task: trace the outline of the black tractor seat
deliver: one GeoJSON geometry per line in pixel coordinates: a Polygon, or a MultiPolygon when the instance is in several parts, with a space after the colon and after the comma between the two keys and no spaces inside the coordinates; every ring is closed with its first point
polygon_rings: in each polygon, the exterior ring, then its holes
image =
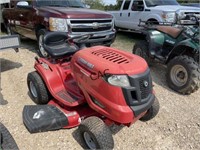
{"type": "Polygon", "coordinates": [[[169,26],[156,26],[156,29],[159,31],[169,35],[170,36],[174,38],[177,38],[183,30],[183,29],[178,28],[169,26]]]}
{"type": "Polygon", "coordinates": [[[68,37],[66,33],[60,32],[47,32],[44,36],[43,40],[45,52],[46,51],[50,57],[57,59],[64,57],[68,57],[72,55],[78,51],[80,49],[77,46],[73,45],[71,45],[68,43],[67,42],[68,37]]]}

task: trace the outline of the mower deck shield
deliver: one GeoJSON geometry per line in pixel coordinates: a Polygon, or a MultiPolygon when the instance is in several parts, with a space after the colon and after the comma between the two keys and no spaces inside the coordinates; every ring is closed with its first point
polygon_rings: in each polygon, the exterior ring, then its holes
{"type": "Polygon", "coordinates": [[[64,113],[59,109],[55,106],[49,105],[26,105],[23,110],[23,121],[26,127],[30,133],[34,133],[46,131],[55,130],[63,128],[63,127],[68,125],[68,120],[64,113]]]}

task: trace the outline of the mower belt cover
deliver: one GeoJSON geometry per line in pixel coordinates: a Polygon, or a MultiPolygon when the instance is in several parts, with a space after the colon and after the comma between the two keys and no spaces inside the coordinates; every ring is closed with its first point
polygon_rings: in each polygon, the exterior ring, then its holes
{"type": "Polygon", "coordinates": [[[47,131],[60,129],[68,125],[68,120],[64,113],[55,106],[49,105],[26,105],[23,110],[23,121],[26,127],[30,133],[34,133],[47,131]]]}

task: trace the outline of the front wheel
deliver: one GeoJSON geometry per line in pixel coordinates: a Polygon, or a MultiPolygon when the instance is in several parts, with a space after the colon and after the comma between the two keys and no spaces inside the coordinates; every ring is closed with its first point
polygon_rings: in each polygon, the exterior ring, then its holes
{"type": "Polygon", "coordinates": [[[160,106],[159,102],[157,98],[155,98],[153,105],[149,108],[144,116],[140,118],[140,120],[145,122],[150,120],[154,118],[158,113],[159,112],[160,106]]]}
{"type": "Polygon", "coordinates": [[[4,25],[6,29],[7,34],[9,35],[13,35],[13,32],[9,23],[4,25]]]}
{"type": "Polygon", "coordinates": [[[113,149],[114,147],[114,141],[110,130],[104,123],[100,118],[96,117],[90,117],[86,119],[80,124],[79,128],[81,138],[83,141],[87,149],[113,149]]]}
{"type": "Polygon", "coordinates": [[[134,45],[133,49],[132,53],[133,51],[133,54],[135,54],[143,58],[144,60],[145,58],[145,61],[149,64],[147,65],[151,65],[152,64],[152,60],[149,58],[148,53],[148,45],[147,41],[143,40],[143,41],[138,42],[134,45]]]}
{"type": "Polygon", "coordinates": [[[27,78],[27,82],[30,94],[33,101],[37,104],[47,104],[50,100],[51,96],[44,82],[40,76],[36,71],[29,73],[27,78]]]}
{"type": "Polygon", "coordinates": [[[186,56],[179,56],[177,57],[176,57],[169,62],[167,69],[167,75],[166,73],[167,78],[167,82],[169,87],[177,92],[185,95],[186,94],[190,94],[198,90],[200,86],[200,68],[198,64],[193,58],[186,56]]]}
{"type": "Polygon", "coordinates": [[[44,35],[46,32],[46,30],[44,29],[40,29],[37,34],[38,42],[38,46],[39,50],[38,48],[38,54],[39,56],[44,58],[47,57],[48,57],[48,53],[45,51],[44,46],[43,40],[44,36],[44,35]]]}

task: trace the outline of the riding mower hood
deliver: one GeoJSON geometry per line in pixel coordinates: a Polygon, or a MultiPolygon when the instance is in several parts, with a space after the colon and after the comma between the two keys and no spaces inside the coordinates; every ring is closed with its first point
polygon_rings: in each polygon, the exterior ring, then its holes
{"type": "MultiPolygon", "coordinates": [[[[64,128],[70,128],[79,126],[80,134],[87,148],[94,149],[100,148],[107,149],[113,148],[114,144],[111,132],[108,127],[109,125],[113,124],[130,126],[134,122],[139,119],[146,121],[152,119],[158,112],[159,104],[154,95],[150,73],[148,66],[144,59],[138,56],[122,51],[113,48],[101,46],[97,46],[80,50],[77,46],[66,41],[67,37],[65,34],[59,33],[47,33],[44,38],[45,48],[49,56],[48,58],[36,58],[35,67],[36,71],[28,74],[27,80],[30,94],[34,102],[38,104],[48,104],[46,105],[29,105],[24,107],[23,114],[23,120],[25,125],[30,132],[33,133],[64,128]]],[[[67,41],[72,41],[69,38],[67,41]]],[[[76,37],[81,39],[81,37],[76,37]]]]}

